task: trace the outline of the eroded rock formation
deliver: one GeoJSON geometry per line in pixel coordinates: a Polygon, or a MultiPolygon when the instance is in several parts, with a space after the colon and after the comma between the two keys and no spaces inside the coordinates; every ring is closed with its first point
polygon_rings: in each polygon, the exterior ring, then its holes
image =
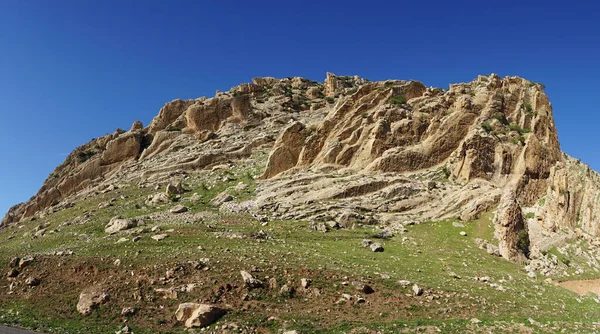
{"type": "Polygon", "coordinates": [[[515,234],[528,230],[524,218],[518,219],[517,206],[536,210],[535,221],[550,231],[578,228],[592,235],[599,235],[600,176],[588,167],[561,153],[550,103],[541,85],[518,77],[480,76],[470,83],[452,84],[449,89],[429,88],[418,82],[393,80],[373,82],[354,76],[337,76],[328,72],[325,82],[321,83],[302,78],[254,78],[252,82],[234,87],[229,92],[217,92],[214,97],[172,101],[164,105],[148,127],[136,121],[129,131],[118,130],[78,147],[47,179],[37,194],[25,203],[13,206],[1,222],[5,225],[59,209],[119,182],[136,182],[141,186],[167,180],[170,176],[250,157],[256,150],[269,150],[270,154],[256,194],[259,210],[281,218],[329,220],[342,226],[352,226],[355,222],[378,223],[394,226],[397,222],[459,217],[466,222],[501,205],[497,214],[498,236],[507,259],[520,259],[515,250],[515,234]],[[505,190],[514,195],[500,199],[505,190]]]}

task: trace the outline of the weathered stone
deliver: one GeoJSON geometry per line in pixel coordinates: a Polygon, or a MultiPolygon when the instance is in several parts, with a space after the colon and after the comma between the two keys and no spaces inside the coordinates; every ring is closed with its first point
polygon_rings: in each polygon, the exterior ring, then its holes
{"type": "Polygon", "coordinates": [[[249,273],[246,271],[240,271],[240,273],[245,284],[248,288],[259,288],[263,286],[263,283],[259,280],[255,278],[249,273]]]}
{"type": "Polygon", "coordinates": [[[414,284],[412,288],[413,292],[415,296],[421,296],[423,293],[423,289],[416,284],[414,284]]]}
{"type": "Polygon", "coordinates": [[[85,290],[80,294],[79,299],[77,306],[77,311],[84,315],[89,315],[95,309],[100,305],[106,302],[110,299],[110,296],[99,288],[90,288],[85,290]]]}
{"type": "Polygon", "coordinates": [[[370,245],[370,249],[374,252],[383,252],[384,250],[383,246],[379,243],[374,243],[370,245]]]}
{"type": "Polygon", "coordinates": [[[30,265],[34,262],[35,258],[31,256],[28,256],[21,259],[20,259],[18,267],[20,269],[22,269],[30,265]]]}
{"type": "Polygon", "coordinates": [[[113,217],[105,227],[105,232],[111,234],[113,234],[123,230],[129,229],[137,226],[137,221],[132,219],[125,219],[118,216],[117,217],[113,217]]]}
{"type": "Polygon", "coordinates": [[[182,205],[177,205],[173,207],[170,210],[171,213],[175,213],[175,214],[179,213],[183,213],[188,211],[188,208],[182,205]]]}
{"type": "Polygon", "coordinates": [[[507,190],[503,195],[494,218],[495,232],[495,236],[499,241],[499,251],[502,257],[512,261],[524,262],[529,251],[529,238],[527,229],[522,214],[520,206],[513,191],[507,190]]]}
{"type": "Polygon", "coordinates": [[[373,288],[363,282],[357,281],[353,281],[352,284],[355,288],[358,291],[366,294],[370,294],[374,292],[373,288]]]}
{"type": "Polygon", "coordinates": [[[208,326],[215,322],[224,315],[226,314],[226,310],[222,308],[218,307],[214,305],[200,304],[191,314],[185,321],[185,326],[188,328],[200,327],[200,328],[208,326]]]}
{"type": "Polygon", "coordinates": [[[25,284],[31,287],[40,285],[41,281],[39,278],[33,277],[29,277],[25,280],[25,284]]]}
{"type": "Polygon", "coordinates": [[[19,271],[13,268],[9,270],[7,274],[7,277],[12,278],[17,277],[19,275],[19,271]]]}

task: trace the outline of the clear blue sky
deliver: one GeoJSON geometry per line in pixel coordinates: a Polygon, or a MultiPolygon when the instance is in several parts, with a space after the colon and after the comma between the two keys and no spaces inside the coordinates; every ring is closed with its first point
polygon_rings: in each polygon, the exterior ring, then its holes
{"type": "Polygon", "coordinates": [[[553,105],[562,149],[599,170],[600,114],[598,105],[600,69],[600,6],[593,2],[513,1],[453,1],[171,1],[0,0],[0,157],[0,216],[13,204],[26,200],[36,192],[44,180],[71,150],[95,137],[114,131],[117,127],[128,128],[135,119],[148,124],[165,102],[178,98],[212,96],[216,89],[224,90],[257,76],[300,76],[323,81],[326,70],[341,75],[358,75],[374,80],[389,79],[416,79],[428,85],[447,87],[449,83],[470,81],[479,74],[519,75],[545,84],[553,105]]]}

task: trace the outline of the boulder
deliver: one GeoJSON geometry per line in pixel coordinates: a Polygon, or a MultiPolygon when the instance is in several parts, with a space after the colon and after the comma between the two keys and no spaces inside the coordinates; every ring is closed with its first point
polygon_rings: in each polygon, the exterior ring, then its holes
{"type": "Polygon", "coordinates": [[[157,193],[153,195],[149,195],[145,203],[146,205],[153,206],[157,206],[167,204],[171,202],[171,199],[164,193],[157,193]]]}
{"type": "Polygon", "coordinates": [[[263,286],[263,282],[253,277],[251,274],[246,271],[240,271],[240,273],[244,282],[247,287],[251,289],[254,288],[259,288],[263,286]]]}
{"type": "Polygon", "coordinates": [[[177,183],[172,183],[168,184],[165,190],[165,192],[167,196],[171,196],[179,194],[183,194],[185,191],[183,187],[181,182],[175,182],[177,183]]]}
{"type": "Polygon", "coordinates": [[[105,227],[105,232],[111,234],[113,234],[123,230],[129,229],[137,226],[137,221],[132,219],[126,219],[122,218],[119,216],[115,217],[113,217],[105,227]]]}
{"type": "Polygon", "coordinates": [[[107,302],[111,297],[100,288],[90,288],[81,292],[77,306],[77,311],[84,315],[88,315],[92,313],[98,306],[107,302]]]}
{"type": "Polygon", "coordinates": [[[130,131],[139,131],[143,129],[143,123],[140,121],[135,121],[132,125],[130,129],[130,131]]]}
{"type": "Polygon", "coordinates": [[[233,197],[227,193],[226,192],[222,192],[214,197],[214,198],[210,200],[210,204],[216,207],[218,207],[225,203],[233,200],[233,197]]]}
{"type": "Polygon", "coordinates": [[[200,327],[200,328],[208,326],[215,322],[224,315],[226,314],[226,310],[222,308],[212,305],[201,304],[198,308],[195,309],[191,315],[185,322],[185,326],[188,328],[200,327]]]}
{"type": "Polygon", "coordinates": [[[34,262],[35,258],[32,256],[28,256],[21,259],[20,259],[18,267],[20,269],[26,268],[24,267],[28,266],[34,262]]]}
{"type": "Polygon", "coordinates": [[[39,278],[33,277],[29,277],[25,280],[25,284],[31,287],[40,285],[41,281],[39,278]]]}
{"type": "Polygon", "coordinates": [[[173,207],[170,210],[171,213],[175,213],[175,214],[179,213],[183,213],[188,211],[188,208],[182,205],[177,205],[173,207]]]}

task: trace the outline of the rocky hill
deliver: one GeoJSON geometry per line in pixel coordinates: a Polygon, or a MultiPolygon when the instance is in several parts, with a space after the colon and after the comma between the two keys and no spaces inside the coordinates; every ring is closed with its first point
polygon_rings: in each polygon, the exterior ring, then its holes
{"type": "MultiPolygon", "coordinates": [[[[41,224],[27,237],[40,238],[49,232],[50,220],[58,226],[81,225],[90,226],[89,235],[99,223],[112,233],[143,225],[143,220],[166,221],[182,211],[190,221],[209,213],[248,215],[260,222],[279,221],[306,221],[310,229],[323,232],[373,226],[390,235],[406,233],[408,227],[428,222],[453,220],[457,226],[493,216],[493,238],[479,238],[473,243],[488,252],[526,266],[529,276],[556,274],[565,268],[549,254],[569,240],[584,240],[592,245],[599,244],[600,198],[600,176],[585,165],[561,152],[550,103],[542,85],[517,77],[480,76],[470,83],[452,84],[449,89],[429,88],[419,82],[393,80],[374,82],[358,77],[328,75],[324,83],[298,78],[257,78],[209,98],[203,97],[193,100],[175,100],[164,105],[148,127],[136,121],[129,131],[118,130],[78,147],[54,171],[30,200],[12,207],[2,220],[4,230],[14,231],[30,224],[41,224]],[[191,198],[184,195],[190,187],[200,189],[212,198],[202,199],[197,191],[191,198]],[[156,216],[174,201],[191,204],[170,209],[166,216],[156,216]],[[249,181],[225,189],[221,184],[240,179],[249,181]],[[219,171],[237,168],[247,174],[225,175],[219,171]],[[113,212],[127,217],[108,219],[113,212]],[[134,211],[124,214],[127,205],[135,206],[134,211]],[[120,196],[109,198],[120,189],[124,189],[120,196]],[[197,200],[211,207],[198,207],[197,200]],[[202,184],[192,182],[202,175],[202,184]]],[[[587,257],[596,267],[593,248],[587,257]]]]}

